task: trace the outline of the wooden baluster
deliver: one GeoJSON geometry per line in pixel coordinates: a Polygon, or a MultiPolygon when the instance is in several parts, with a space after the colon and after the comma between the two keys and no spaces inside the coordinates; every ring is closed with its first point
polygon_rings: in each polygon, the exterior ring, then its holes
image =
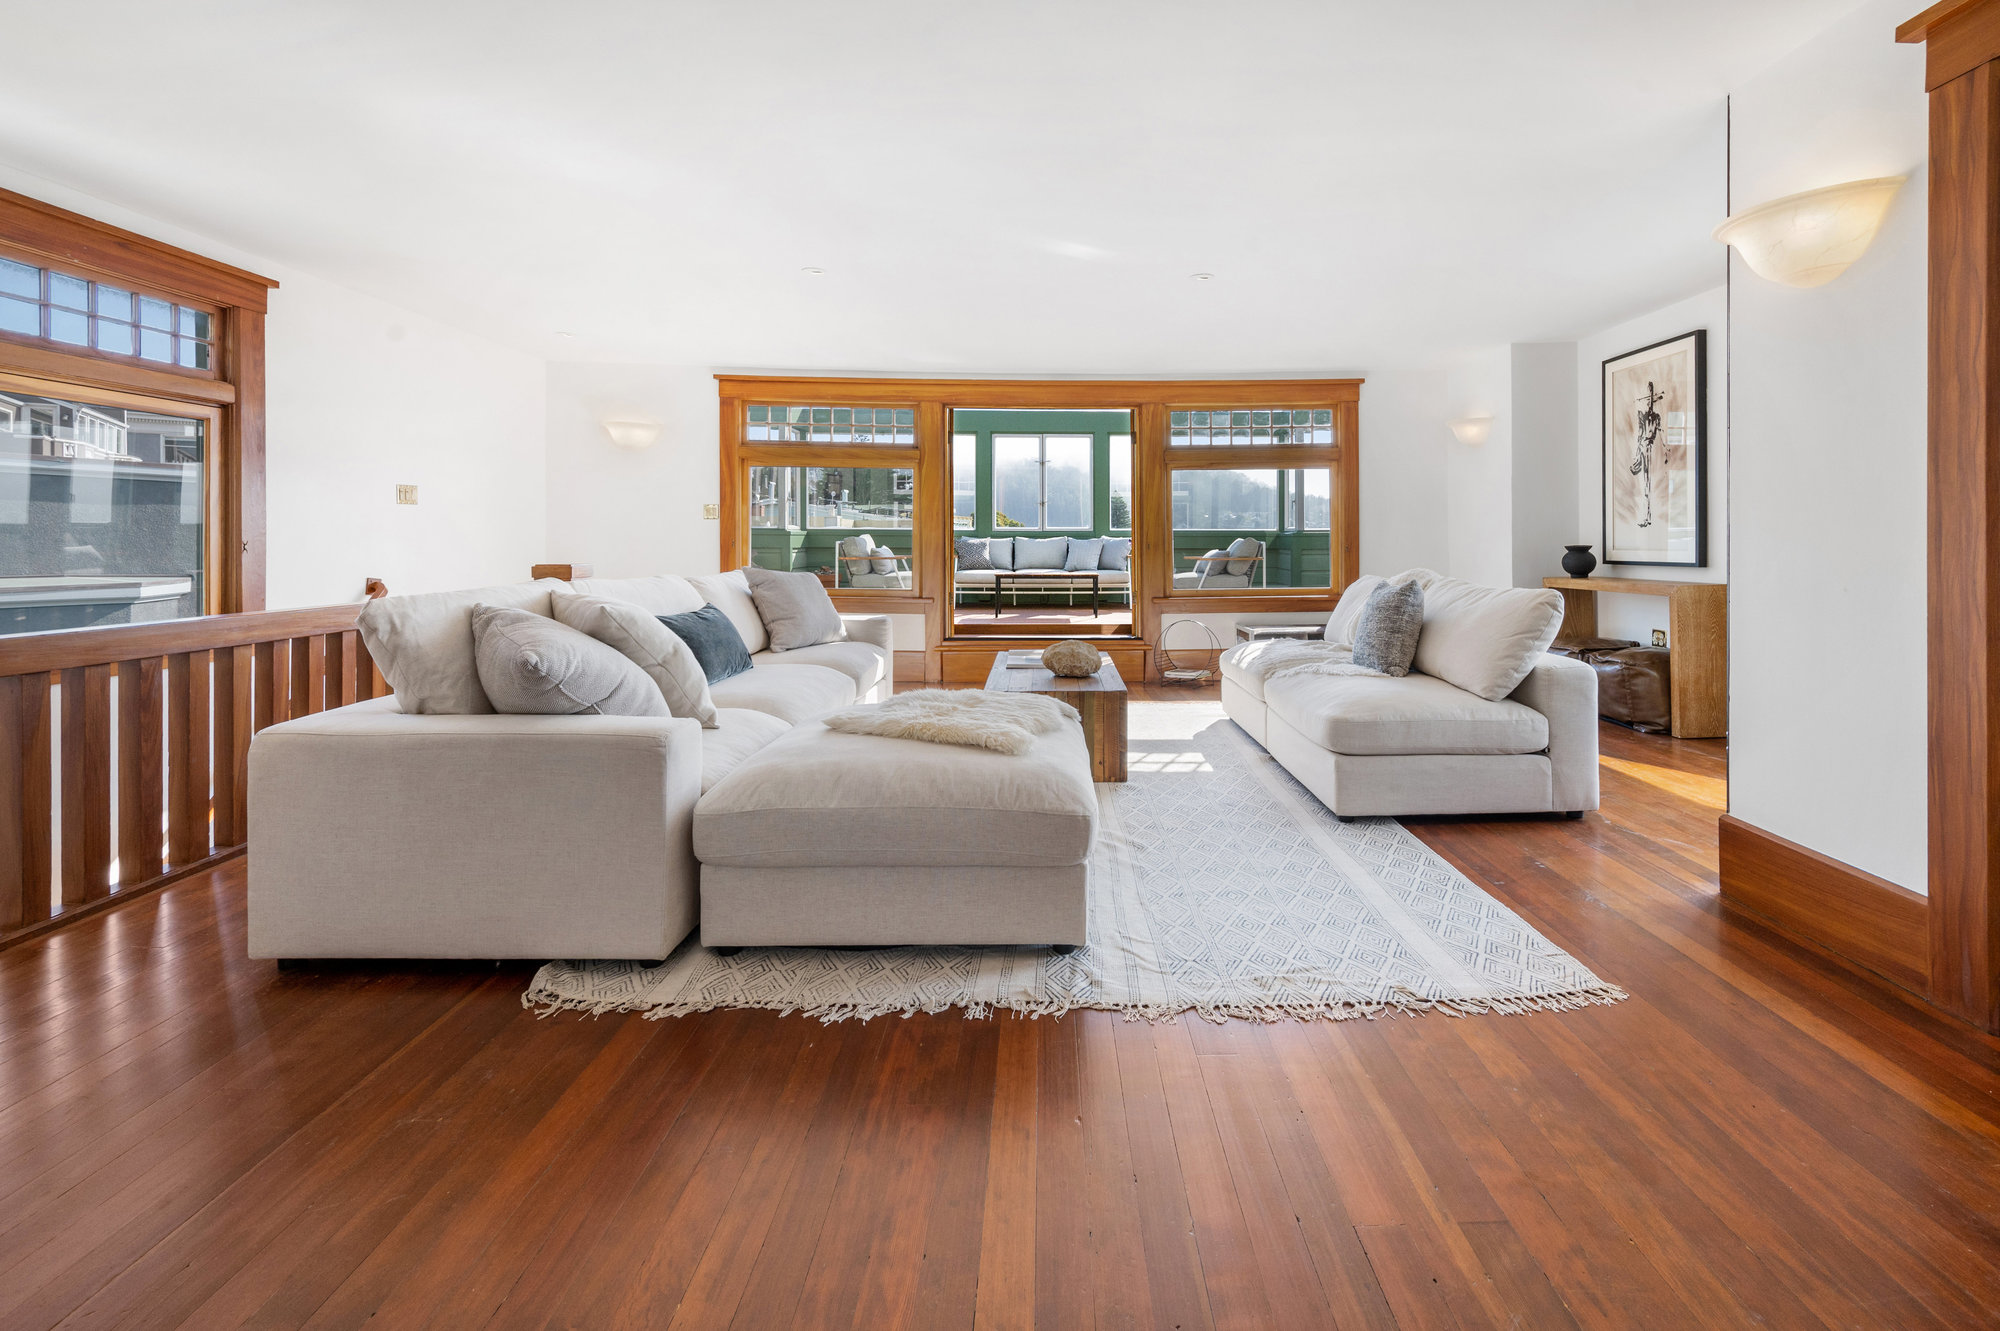
{"type": "Polygon", "coordinates": [[[330,711],[352,701],[352,656],[347,646],[352,633],[333,633],[325,636],[325,705],[330,711]]]}
{"type": "Polygon", "coordinates": [[[45,673],[0,678],[0,930],[38,922],[50,916],[51,818],[49,675],[45,673]]]}
{"type": "Polygon", "coordinates": [[[156,657],[124,661],[118,665],[118,847],[120,888],[146,882],[162,873],[162,660],[156,657]]]}
{"type": "Polygon", "coordinates": [[[247,752],[253,731],[252,706],[253,648],[246,645],[215,651],[213,710],[214,764],[213,778],[215,817],[214,843],[217,848],[239,845],[247,841],[247,752]]]}
{"type": "Polygon", "coordinates": [[[294,681],[293,716],[316,714],[325,709],[326,653],[325,635],[315,634],[306,638],[294,640],[294,654],[293,673],[294,681]]]}
{"type": "Polygon", "coordinates": [[[253,731],[290,719],[290,639],[255,644],[253,731]]]}
{"type": "Polygon", "coordinates": [[[108,664],[66,668],[61,672],[63,709],[61,755],[62,805],[62,899],[65,905],[85,904],[108,895],[111,852],[110,688],[111,668],[108,664]]]}
{"type": "Polygon", "coordinates": [[[169,666],[169,747],[168,842],[170,862],[176,866],[192,864],[209,854],[210,748],[210,663],[208,651],[172,656],[169,666]]]}
{"type": "Polygon", "coordinates": [[[379,674],[364,640],[356,633],[354,637],[354,661],[355,697],[357,701],[370,699],[382,695],[377,686],[379,674]]]}

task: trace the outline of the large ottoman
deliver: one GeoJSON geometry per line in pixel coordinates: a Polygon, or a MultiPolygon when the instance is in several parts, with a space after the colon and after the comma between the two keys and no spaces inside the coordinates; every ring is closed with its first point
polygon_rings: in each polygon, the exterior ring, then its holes
{"type": "Polygon", "coordinates": [[[1081,725],[1070,717],[1019,757],[968,747],[836,732],[815,721],[801,724],[753,755],[705,794],[695,809],[693,839],[700,870],[700,938],[709,947],[943,944],[1032,944],[1070,949],[1086,940],[1088,861],[1096,830],[1097,800],[1081,725]]]}

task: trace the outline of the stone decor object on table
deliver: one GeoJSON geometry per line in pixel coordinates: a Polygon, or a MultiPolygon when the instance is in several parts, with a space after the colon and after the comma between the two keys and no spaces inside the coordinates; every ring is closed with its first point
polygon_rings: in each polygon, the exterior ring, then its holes
{"type": "Polygon", "coordinates": [[[1042,652],[1042,664],[1054,675],[1067,678],[1081,678],[1093,675],[1102,667],[1102,657],[1098,650],[1087,643],[1075,640],[1070,640],[1053,644],[1042,652]]]}

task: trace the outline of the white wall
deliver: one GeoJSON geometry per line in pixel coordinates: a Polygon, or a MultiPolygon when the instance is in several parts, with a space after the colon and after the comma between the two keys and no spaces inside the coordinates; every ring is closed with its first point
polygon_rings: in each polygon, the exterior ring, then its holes
{"type": "Polygon", "coordinates": [[[1574,534],[1573,507],[1577,468],[1575,403],[1577,378],[1575,343],[1517,343],[1510,347],[1512,483],[1512,586],[1538,587],[1544,577],[1562,575],[1563,547],[1580,539],[1574,534]]]}
{"type": "Polygon", "coordinates": [[[544,372],[541,360],[305,274],[265,272],[284,284],[272,294],[268,321],[267,604],[271,609],[360,599],[365,578],[379,575],[396,594],[519,581],[544,557],[544,372]],[[418,485],[416,506],[395,503],[397,484],[418,485]]]}
{"type": "Polygon", "coordinates": [[[1447,370],[1444,421],[1482,414],[1493,418],[1487,439],[1479,445],[1462,444],[1446,428],[1446,477],[1444,509],[1447,523],[1446,566],[1438,570],[1462,579],[1499,587],[1513,584],[1513,458],[1512,349],[1502,346],[1474,353],[1453,364],[1447,370]]]}
{"type": "Polygon", "coordinates": [[[1848,272],[1822,288],[1799,290],[1766,283],[1732,257],[1733,527],[1729,550],[1731,591],[1731,808],[1739,818],[1919,892],[1926,888],[1925,356],[1927,115],[1922,47],[1894,44],[1890,33],[1912,8],[1901,0],[1866,4],[1733,93],[1733,204],[1738,210],[1784,194],[1845,180],[1909,173],[1874,246],[1848,272]]]}
{"type": "Polygon", "coordinates": [[[540,358],[18,170],[0,164],[0,186],[276,279],[267,322],[267,606],[281,608],[359,600],[367,577],[381,576],[397,594],[516,580],[544,556],[544,368],[540,358]],[[418,484],[417,506],[396,505],[395,486],[418,484]]]}
{"type": "Polygon", "coordinates": [[[1448,428],[1447,375],[1440,367],[1371,371],[1362,387],[1359,416],[1361,464],[1361,572],[1388,575],[1418,567],[1441,569],[1450,561],[1445,493],[1449,447],[1456,447],[1448,428]]]}
{"type": "MultiPolygon", "coordinates": [[[[1699,329],[1707,330],[1707,565],[1702,568],[1666,568],[1637,565],[1600,565],[1593,576],[1702,582],[1727,582],[1729,550],[1729,366],[1728,291],[1723,285],[1580,338],[1575,345],[1574,441],[1575,477],[1574,542],[1588,542],[1601,562],[1604,554],[1602,387],[1602,361],[1699,329]]],[[[1599,634],[1649,643],[1652,630],[1669,628],[1665,598],[1598,594],[1599,634]]],[[[1727,259],[1722,247],[1717,247],[1718,271],[1727,259]]]]}

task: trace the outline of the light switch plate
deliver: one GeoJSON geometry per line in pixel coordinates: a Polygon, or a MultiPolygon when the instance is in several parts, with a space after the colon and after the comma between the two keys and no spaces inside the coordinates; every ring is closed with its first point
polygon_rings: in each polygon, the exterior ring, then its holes
{"type": "Polygon", "coordinates": [[[396,488],[396,502],[400,505],[414,505],[418,503],[418,486],[399,484],[396,488]]]}
{"type": "Polygon", "coordinates": [[[719,521],[720,513],[720,507],[718,503],[703,504],[703,519],[719,521]]]}
{"type": "Polygon", "coordinates": [[[1667,634],[1665,630],[1655,629],[1652,633],[1652,646],[1656,648],[1663,648],[1668,646],[1667,634]]]}

